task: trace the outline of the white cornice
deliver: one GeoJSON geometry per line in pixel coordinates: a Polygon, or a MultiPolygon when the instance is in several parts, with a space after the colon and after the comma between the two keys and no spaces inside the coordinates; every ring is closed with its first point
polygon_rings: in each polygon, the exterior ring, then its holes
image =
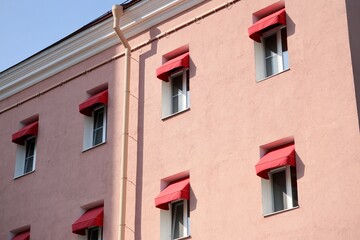
{"type": "MultiPolygon", "coordinates": [[[[0,73],[0,100],[4,99],[33,85],[80,62],[105,50],[119,43],[118,37],[114,34],[112,27],[113,19],[109,18],[100,23],[85,30],[41,52],[7,70],[0,73]]],[[[144,0],[127,9],[122,18],[121,28],[127,38],[130,38],[176,15],[206,0],[144,0]]]]}

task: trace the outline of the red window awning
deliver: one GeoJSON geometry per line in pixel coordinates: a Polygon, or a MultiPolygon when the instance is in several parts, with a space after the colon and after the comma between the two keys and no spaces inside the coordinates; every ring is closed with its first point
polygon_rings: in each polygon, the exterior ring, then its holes
{"type": "Polygon", "coordinates": [[[24,145],[27,138],[31,136],[37,136],[38,132],[38,121],[32,123],[27,125],[12,135],[12,142],[16,143],[17,144],[24,145]]]}
{"type": "Polygon", "coordinates": [[[87,234],[86,233],[86,229],[90,227],[97,227],[103,226],[103,206],[95,208],[94,208],[87,211],[75,222],[72,225],[72,232],[76,234],[83,235],[87,234]]]}
{"type": "Polygon", "coordinates": [[[25,231],[27,232],[23,232],[18,234],[11,239],[13,240],[29,240],[30,238],[30,231],[25,231]]]}
{"type": "Polygon", "coordinates": [[[96,107],[102,104],[105,105],[107,105],[108,101],[108,90],[105,90],[93,96],[85,101],[79,105],[79,112],[87,116],[91,116],[94,109],[96,107]]]}
{"type": "Polygon", "coordinates": [[[189,178],[187,178],[173,183],[171,183],[163,190],[161,192],[155,199],[155,206],[158,208],[165,210],[169,210],[168,202],[169,203],[178,200],[182,199],[187,200],[190,198],[190,182],[189,178]]]}
{"type": "Polygon", "coordinates": [[[157,69],[156,68],[156,72],[157,78],[167,82],[170,75],[176,71],[181,69],[185,69],[189,68],[189,52],[187,52],[166,62],[162,66],[157,69]]]}
{"type": "Polygon", "coordinates": [[[260,42],[261,42],[261,37],[263,30],[267,29],[269,27],[279,25],[286,25],[286,15],[285,8],[278,10],[278,11],[267,16],[254,23],[251,27],[248,28],[249,37],[255,41],[260,42]]]}
{"type": "Polygon", "coordinates": [[[260,177],[265,179],[269,179],[268,172],[269,170],[284,166],[296,166],[295,155],[295,148],[294,143],[290,145],[284,146],[270,151],[260,159],[260,161],[256,164],[255,168],[256,170],[256,174],[260,177]]]}

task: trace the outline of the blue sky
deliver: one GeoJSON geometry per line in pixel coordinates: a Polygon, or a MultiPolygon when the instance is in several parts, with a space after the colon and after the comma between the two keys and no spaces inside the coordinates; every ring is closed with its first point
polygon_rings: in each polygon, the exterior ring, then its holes
{"type": "Polygon", "coordinates": [[[98,17],[111,10],[113,4],[120,4],[125,0],[64,0],[60,1],[50,0],[0,0],[0,72],[18,63],[52,44],[75,31],[98,17]]]}

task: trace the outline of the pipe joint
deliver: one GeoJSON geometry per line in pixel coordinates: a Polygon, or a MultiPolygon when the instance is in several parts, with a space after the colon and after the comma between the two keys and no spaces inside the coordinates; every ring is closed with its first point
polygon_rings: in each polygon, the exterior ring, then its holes
{"type": "Polygon", "coordinates": [[[123,14],[123,9],[122,5],[113,5],[112,8],[112,13],[114,18],[113,27],[114,29],[118,27],[120,22],[120,18],[123,14]]]}

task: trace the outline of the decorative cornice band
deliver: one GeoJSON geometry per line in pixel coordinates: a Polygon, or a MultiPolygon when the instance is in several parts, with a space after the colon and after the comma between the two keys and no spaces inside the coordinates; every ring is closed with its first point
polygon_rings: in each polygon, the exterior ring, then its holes
{"type": "MultiPolygon", "coordinates": [[[[78,63],[103,51],[119,43],[117,37],[114,33],[112,27],[112,17],[100,23],[85,30],[37,54],[7,70],[0,73],[0,101],[27,88],[46,79],[78,63]]],[[[158,0],[156,1],[144,0],[126,10],[122,18],[122,23],[121,28],[127,38],[130,38],[176,15],[206,0],[158,0]]]]}

